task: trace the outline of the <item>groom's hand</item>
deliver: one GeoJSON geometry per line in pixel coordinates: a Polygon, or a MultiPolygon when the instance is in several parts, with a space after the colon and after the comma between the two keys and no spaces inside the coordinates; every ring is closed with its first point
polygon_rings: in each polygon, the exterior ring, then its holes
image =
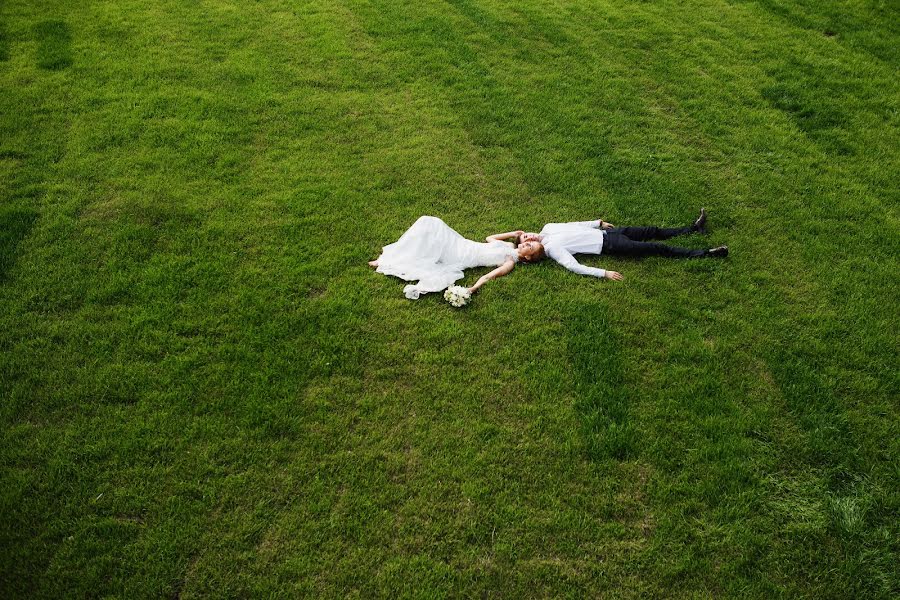
{"type": "Polygon", "coordinates": [[[610,230],[614,228],[614,225],[611,223],[603,221],[601,221],[601,225],[602,229],[606,230],[610,230]]]}
{"type": "Polygon", "coordinates": [[[623,276],[618,272],[612,271],[607,270],[606,273],[605,278],[617,281],[621,281],[623,280],[623,276]]]}

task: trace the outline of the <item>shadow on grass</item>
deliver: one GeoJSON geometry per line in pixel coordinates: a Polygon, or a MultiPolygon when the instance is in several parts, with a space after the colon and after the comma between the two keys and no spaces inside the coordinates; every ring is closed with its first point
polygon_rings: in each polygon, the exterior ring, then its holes
{"type": "Polygon", "coordinates": [[[40,68],[51,70],[61,70],[69,67],[72,63],[71,45],[72,39],[70,28],[65,22],[56,20],[46,20],[35,25],[33,31],[38,44],[36,52],[37,63],[40,68]]]}
{"type": "Polygon", "coordinates": [[[9,49],[10,43],[9,34],[4,26],[5,25],[0,21],[0,62],[4,62],[9,60],[9,49]]]}
{"type": "Polygon", "coordinates": [[[802,132],[826,151],[842,156],[855,154],[850,128],[850,116],[846,111],[849,97],[863,91],[851,89],[840,78],[840,74],[830,73],[820,67],[792,59],[769,73],[774,82],[762,90],[762,96],[775,108],[785,113],[802,132]]]}
{"type": "Polygon", "coordinates": [[[575,409],[581,420],[587,454],[592,460],[625,459],[634,455],[634,430],[628,419],[628,399],[624,382],[620,341],[607,319],[604,307],[591,304],[580,304],[575,306],[568,320],[568,345],[576,394],[575,409]]]}
{"type": "Polygon", "coordinates": [[[0,283],[5,280],[7,271],[14,264],[18,247],[20,243],[30,232],[37,218],[37,213],[33,211],[13,208],[2,208],[0,212],[0,283]]]}

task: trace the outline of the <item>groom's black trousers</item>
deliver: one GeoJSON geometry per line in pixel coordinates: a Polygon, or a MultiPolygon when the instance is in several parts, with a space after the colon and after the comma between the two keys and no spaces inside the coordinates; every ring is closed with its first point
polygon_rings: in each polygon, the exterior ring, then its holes
{"type": "Polygon", "coordinates": [[[693,226],[678,228],[638,227],[616,227],[605,232],[602,250],[603,254],[634,257],[659,256],[678,258],[700,257],[705,255],[708,251],[683,248],[652,242],[646,240],[665,240],[675,236],[689,234],[695,231],[693,226]]]}

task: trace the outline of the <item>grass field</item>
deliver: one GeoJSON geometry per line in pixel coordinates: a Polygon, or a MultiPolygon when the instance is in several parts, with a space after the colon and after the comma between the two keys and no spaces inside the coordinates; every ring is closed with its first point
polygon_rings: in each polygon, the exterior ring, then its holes
{"type": "Polygon", "coordinates": [[[0,0],[0,589],[3,597],[251,597],[342,596],[892,598],[900,594],[900,213],[900,6],[892,1],[736,0],[617,2],[606,0],[257,0],[130,0],[81,2],[0,0]],[[403,283],[365,265],[422,214],[437,215],[469,238],[556,221],[602,218],[617,224],[686,225],[703,205],[710,213],[710,236],[687,238],[689,246],[730,245],[727,261],[583,259],[625,275],[622,283],[577,276],[548,261],[485,285],[471,306],[456,311],[435,294],[412,303],[402,296],[403,283]]]}

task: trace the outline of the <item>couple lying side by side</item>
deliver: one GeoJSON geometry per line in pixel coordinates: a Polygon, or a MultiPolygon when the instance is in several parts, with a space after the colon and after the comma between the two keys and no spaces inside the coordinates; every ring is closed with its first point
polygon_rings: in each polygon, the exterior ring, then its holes
{"type": "Polygon", "coordinates": [[[703,208],[699,217],[692,225],[680,228],[636,227],[616,227],[601,220],[547,224],[539,234],[516,231],[491,235],[483,242],[474,242],[465,238],[436,217],[422,216],[394,243],[384,247],[378,259],[369,263],[377,272],[416,282],[404,288],[405,297],[416,300],[421,294],[443,290],[464,276],[464,269],[479,267],[498,267],[481,277],[469,290],[472,294],[487,282],[510,273],[517,262],[530,263],[549,257],[575,273],[622,281],[622,276],[617,272],[582,265],[574,259],[575,254],[601,254],[636,257],[661,256],[676,258],[705,257],[725,257],[728,253],[727,246],[697,250],[665,245],[649,240],[664,240],[680,235],[705,232],[706,212],[703,208]]]}

